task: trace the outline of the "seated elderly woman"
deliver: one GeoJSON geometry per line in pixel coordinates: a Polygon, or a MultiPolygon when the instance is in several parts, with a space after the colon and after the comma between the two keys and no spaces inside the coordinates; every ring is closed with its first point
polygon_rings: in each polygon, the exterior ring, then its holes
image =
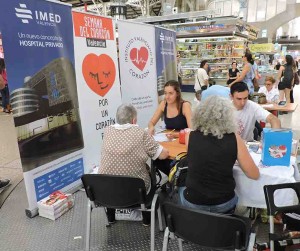
{"type": "MultiPolygon", "coordinates": [[[[149,193],[151,186],[151,179],[146,162],[149,157],[153,159],[164,159],[168,157],[168,151],[158,144],[149,133],[137,125],[137,110],[131,105],[122,104],[124,105],[119,106],[117,110],[116,117],[117,124],[110,126],[105,129],[102,147],[101,159],[99,171],[100,174],[123,175],[140,178],[144,180],[146,189],[149,193]]],[[[107,208],[108,221],[111,223],[115,222],[115,210],[107,208]]],[[[143,221],[144,225],[149,225],[150,221],[150,215],[146,214],[143,214],[143,221]]]]}
{"type": "Polygon", "coordinates": [[[260,88],[258,92],[258,93],[262,93],[266,95],[267,104],[268,103],[278,103],[279,99],[279,92],[275,85],[276,80],[271,76],[266,76],[265,81],[265,86],[261,87],[260,88]]]}
{"type": "Polygon", "coordinates": [[[210,96],[196,107],[192,119],[192,125],[194,130],[185,138],[188,145],[188,171],[186,181],[186,187],[180,188],[179,195],[181,204],[188,207],[198,209],[219,213],[229,213],[233,212],[238,201],[234,191],[235,187],[235,181],[233,175],[233,166],[238,159],[239,165],[245,174],[252,179],[258,179],[259,175],[259,171],[251,157],[246,147],[244,142],[239,135],[235,133],[236,123],[234,117],[234,109],[229,99],[217,96],[210,96]]]}

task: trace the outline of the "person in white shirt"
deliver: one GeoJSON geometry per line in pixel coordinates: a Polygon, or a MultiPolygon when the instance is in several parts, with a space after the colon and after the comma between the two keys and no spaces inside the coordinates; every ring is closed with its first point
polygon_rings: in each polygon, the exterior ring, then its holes
{"type": "Polygon", "coordinates": [[[262,93],[266,95],[266,97],[267,103],[278,103],[279,99],[279,93],[278,89],[274,85],[276,81],[272,76],[266,76],[265,81],[265,86],[261,87],[260,88],[258,92],[258,93],[262,93]]]}
{"type": "Polygon", "coordinates": [[[195,91],[196,92],[202,89],[201,88],[201,87],[210,85],[209,84],[209,77],[207,73],[208,67],[208,62],[207,60],[203,60],[200,64],[200,68],[197,71],[195,75],[195,83],[194,87],[195,91]]]}
{"type": "Polygon", "coordinates": [[[272,128],[281,128],[281,123],[279,119],[275,116],[266,110],[258,104],[249,100],[248,101],[249,90],[247,85],[243,82],[238,82],[231,85],[230,92],[233,104],[237,110],[236,113],[237,125],[238,127],[237,132],[244,140],[249,141],[253,141],[254,137],[253,131],[254,131],[256,121],[262,121],[270,123],[272,128]]]}

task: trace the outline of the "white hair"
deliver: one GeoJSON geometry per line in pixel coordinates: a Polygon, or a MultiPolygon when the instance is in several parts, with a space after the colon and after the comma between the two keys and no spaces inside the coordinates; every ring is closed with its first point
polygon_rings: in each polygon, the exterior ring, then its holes
{"type": "Polygon", "coordinates": [[[118,124],[123,124],[132,123],[133,119],[136,119],[137,117],[137,111],[133,105],[129,104],[123,104],[119,106],[116,113],[116,120],[118,124]]]}
{"type": "Polygon", "coordinates": [[[201,102],[195,109],[192,118],[192,123],[193,129],[202,131],[204,135],[211,134],[219,139],[223,138],[223,134],[236,133],[236,122],[234,114],[234,108],[230,100],[226,98],[218,96],[209,96],[206,100],[201,102]]]}

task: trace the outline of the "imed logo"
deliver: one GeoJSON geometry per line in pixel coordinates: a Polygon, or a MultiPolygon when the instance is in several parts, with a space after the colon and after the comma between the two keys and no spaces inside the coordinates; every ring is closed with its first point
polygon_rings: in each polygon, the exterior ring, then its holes
{"type": "Polygon", "coordinates": [[[16,13],[15,13],[17,17],[21,19],[22,23],[27,24],[28,24],[30,19],[32,20],[34,19],[37,24],[45,26],[57,26],[55,25],[61,23],[61,16],[57,14],[50,12],[43,11],[37,10],[32,11],[27,8],[26,4],[19,4],[20,8],[15,8],[16,13]]]}
{"type": "Polygon", "coordinates": [[[27,8],[26,4],[21,4],[21,3],[19,4],[20,8],[15,8],[16,14],[17,17],[21,19],[22,23],[26,23],[27,24],[29,23],[29,19],[34,19],[32,18],[32,14],[31,10],[27,9],[27,8]]]}

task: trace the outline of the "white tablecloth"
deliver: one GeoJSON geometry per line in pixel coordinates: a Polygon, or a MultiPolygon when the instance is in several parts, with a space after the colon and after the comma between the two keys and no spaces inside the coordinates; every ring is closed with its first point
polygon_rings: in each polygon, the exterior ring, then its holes
{"type": "MultiPolygon", "coordinates": [[[[250,153],[255,163],[259,166],[260,176],[259,180],[253,180],[248,178],[243,172],[241,168],[236,164],[233,169],[233,173],[236,183],[236,187],[235,191],[239,199],[238,205],[260,208],[266,208],[264,193],[263,189],[264,185],[286,183],[290,183],[300,181],[300,176],[295,157],[291,157],[291,163],[289,167],[285,166],[272,166],[266,167],[259,164],[261,159],[261,155],[251,152],[250,153]]],[[[294,204],[295,194],[293,190],[289,189],[283,189],[275,191],[275,204],[279,206],[285,206],[294,204]]]]}

